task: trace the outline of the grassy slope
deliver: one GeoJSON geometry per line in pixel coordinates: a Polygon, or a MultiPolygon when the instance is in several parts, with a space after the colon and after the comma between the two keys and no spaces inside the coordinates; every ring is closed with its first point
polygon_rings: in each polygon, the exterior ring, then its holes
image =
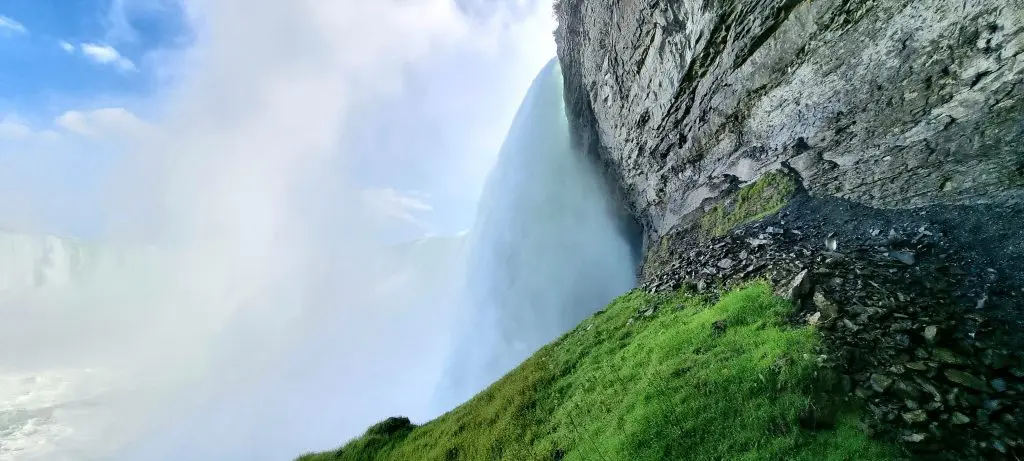
{"type": "Polygon", "coordinates": [[[799,428],[798,415],[808,405],[815,367],[811,364],[816,335],[810,328],[793,328],[781,322],[790,307],[763,285],[754,285],[728,294],[713,307],[700,298],[682,292],[658,297],[638,292],[627,294],[553,343],[546,346],[506,376],[462,406],[422,426],[375,427],[337,451],[302,456],[301,461],[348,460],[444,460],[615,460],[752,460],[805,459],[809,460],[892,459],[891,448],[868,439],[856,427],[856,416],[842,413],[835,429],[812,432],[799,428]],[[716,334],[712,324],[721,319],[728,325],[724,334],[716,334]],[[652,316],[629,319],[649,307],[658,307],[652,316]]]}

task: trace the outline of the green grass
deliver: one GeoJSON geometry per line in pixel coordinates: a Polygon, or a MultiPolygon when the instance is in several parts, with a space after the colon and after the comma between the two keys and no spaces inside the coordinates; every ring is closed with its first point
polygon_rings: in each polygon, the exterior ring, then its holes
{"type": "Polygon", "coordinates": [[[736,226],[763,218],[778,211],[789,201],[796,189],[796,185],[793,179],[781,171],[774,171],[763,174],[757,181],[740,189],[736,195],[729,200],[716,204],[701,217],[700,225],[701,233],[706,237],[715,237],[724,235],[736,226]]]}
{"type": "Polygon", "coordinates": [[[547,345],[506,376],[458,408],[422,426],[407,425],[403,419],[378,424],[337,451],[301,456],[300,461],[352,460],[441,461],[468,460],[550,461],[555,459],[596,461],[731,460],[852,460],[893,459],[895,452],[888,446],[870,439],[856,428],[857,416],[848,409],[840,413],[835,428],[812,431],[800,427],[799,416],[811,403],[816,381],[813,355],[818,336],[812,329],[791,327],[782,320],[792,307],[763,284],[756,284],[727,293],[713,306],[701,297],[682,292],[658,296],[635,292],[625,295],[553,343],[547,345]],[[713,323],[725,320],[725,333],[714,332],[713,323]],[[648,318],[636,312],[653,307],[657,310],[648,318]]]}

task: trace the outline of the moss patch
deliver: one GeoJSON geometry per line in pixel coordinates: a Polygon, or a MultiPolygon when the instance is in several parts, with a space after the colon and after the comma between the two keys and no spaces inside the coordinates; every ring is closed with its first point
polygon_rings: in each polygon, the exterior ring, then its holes
{"type": "Polygon", "coordinates": [[[422,427],[393,423],[382,425],[396,430],[380,430],[381,424],[336,451],[302,456],[301,461],[352,460],[492,461],[589,460],[796,460],[893,459],[894,449],[870,439],[856,428],[857,416],[848,410],[840,414],[833,428],[813,431],[801,428],[801,418],[812,405],[817,369],[812,359],[818,336],[812,329],[789,327],[783,320],[792,306],[773,295],[769,285],[755,284],[726,294],[716,304],[682,291],[669,295],[651,295],[637,291],[626,295],[534,355],[472,400],[422,427]]]}
{"type": "Polygon", "coordinates": [[[724,235],[736,226],[757,220],[779,211],[789,200],[796,190],[796,185],[793,179],[781,171],[774,171],[763,174],[757,181],[740,189],[735,196],[714,206],[701,217],[700,228],[702,236],[709,238],[724,235]]]}

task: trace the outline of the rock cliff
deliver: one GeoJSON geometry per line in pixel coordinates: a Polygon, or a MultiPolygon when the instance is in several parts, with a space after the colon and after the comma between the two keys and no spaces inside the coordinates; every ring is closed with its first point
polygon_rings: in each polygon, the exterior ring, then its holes
{"type": "Polygon", "coordinates": [[[1016,0],[562,0],[556,7],[558,52],[565,74],[567,105],[578,139],[610,167],[651,238],[664,235],[722,194],[775,168],[790,167],[811,194],[843,198],[878,208],[905,208],[936,204],[1010,203],[1024,201],[1024,2],[1016,0]]]}

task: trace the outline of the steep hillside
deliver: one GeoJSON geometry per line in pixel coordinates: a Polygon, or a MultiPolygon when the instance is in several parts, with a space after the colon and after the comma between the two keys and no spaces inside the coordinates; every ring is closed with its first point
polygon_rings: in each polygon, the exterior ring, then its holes
{"type": "Polygon", "coordinates": [[[711,297],[684,290],[655,296],[637,291],[624,296],[536,354],[468,402],[436,420],[417,427],[404,418],[387,419],[336,451],[301,456],[300,461],[441,460],[567,460],[764,459],[845,460],[892,459],[893,448],[871,440],[857,429],[857,418],[850,408],[819,398],[829,382],[818,361],[818,338],[812,327],[792,327],[784,320],[792,313],[792,304],[773,295],[767,284],[757,284],[732,291],[714,303],[711,297]]]}

